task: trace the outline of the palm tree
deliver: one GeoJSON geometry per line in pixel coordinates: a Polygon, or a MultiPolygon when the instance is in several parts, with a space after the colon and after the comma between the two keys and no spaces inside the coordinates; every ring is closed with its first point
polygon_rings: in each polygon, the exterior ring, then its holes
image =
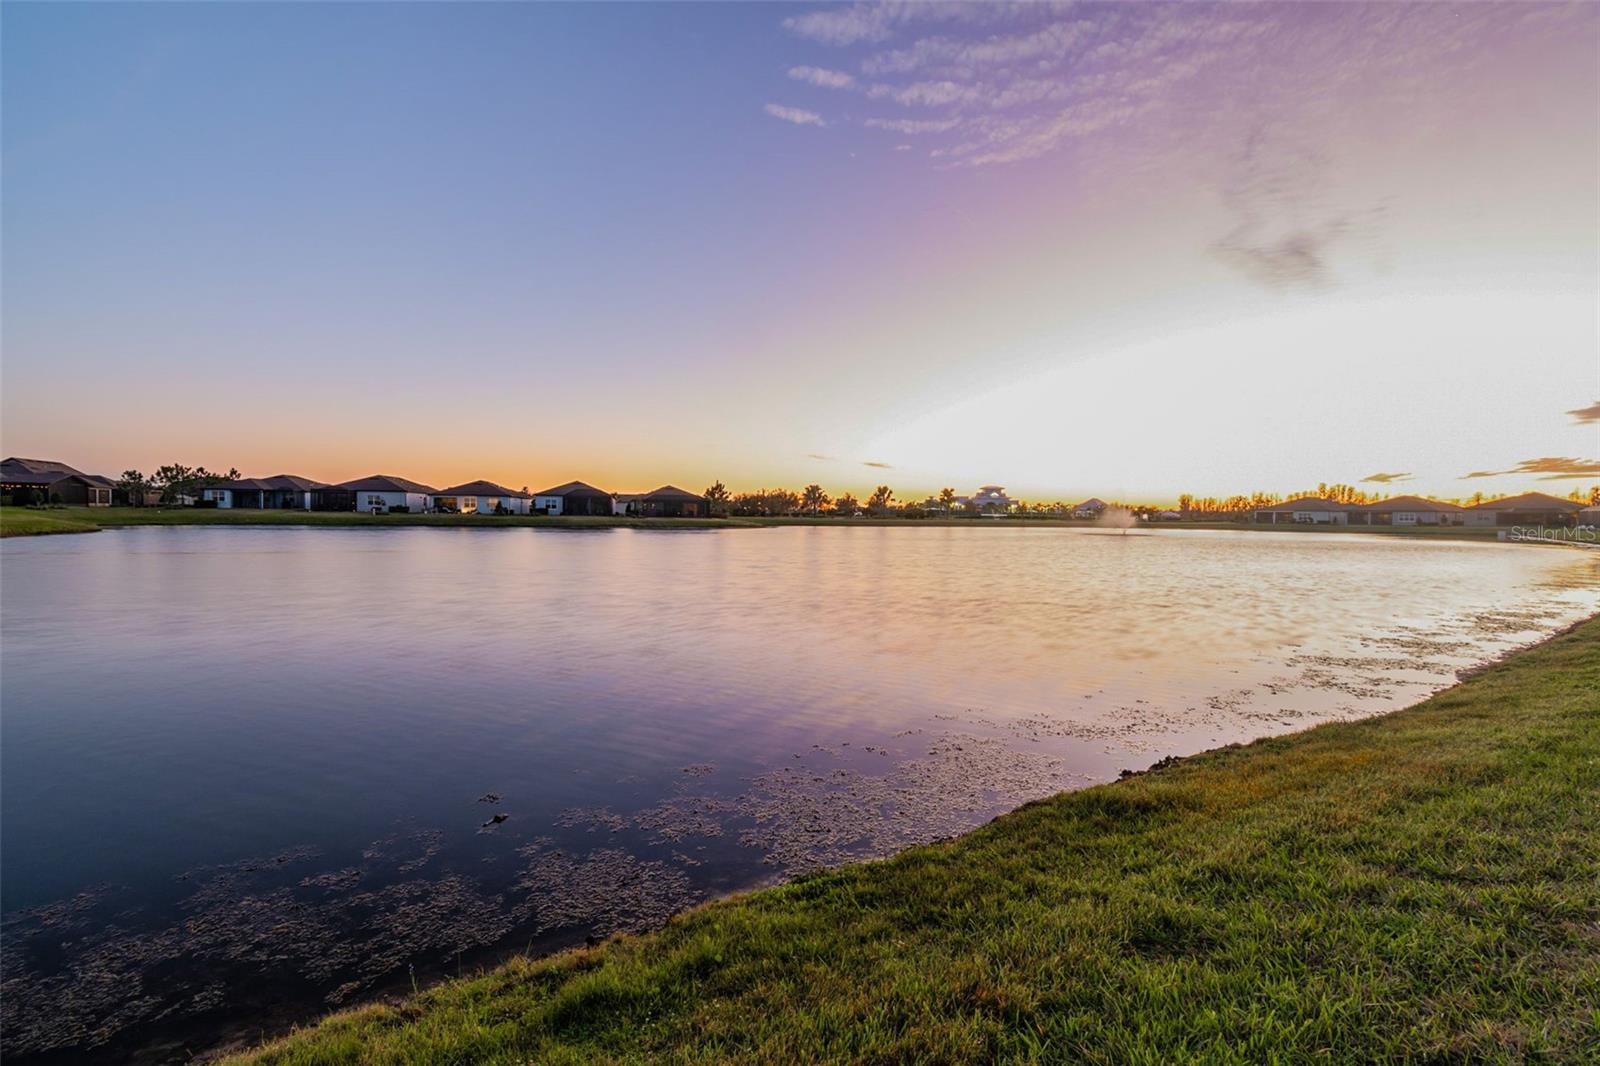
{"type": "Polygon", "coordinates": [[[941,505],[947,512],[953,510],[956,497],[955,491],[950,487],[941,488],[938,498],[941,505]]]}
{"type": "Polygon", "coordinates": [[[818,513],[831,502],[830,498],[818,484],[810,484],[803,489],[801,500],[802,506],[814,515],[818,513]]]}
{"type": "Polygon", "coordinates": [[[888,485],[881,485],[876,487],[867,502],[867,509],[876,513],[880,513],[888,509],[893,499],[893,491],[888,485]]]}

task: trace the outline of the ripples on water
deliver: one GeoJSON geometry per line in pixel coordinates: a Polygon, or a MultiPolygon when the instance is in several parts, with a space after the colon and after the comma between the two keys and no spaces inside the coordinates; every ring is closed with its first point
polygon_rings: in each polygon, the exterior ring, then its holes
{"type": "Polygon", "coordinates": [[[1600,608],[1600,558],[1573,551],[1359,536],[1186,532],[1121,535],[1059,529],[851,527],[692,532],[479,530],[149,529],[3,543],[3,971],[0,995],[8,1054],[181,1056],[168,1041],[215,1042],[230,1017],[268,1026],[504,955],[657,924],[676,909],[714,894],[960,832],[1024,801],[1208,746],[1402,707],[1451,682],[1456,673],[1600,608]]]}

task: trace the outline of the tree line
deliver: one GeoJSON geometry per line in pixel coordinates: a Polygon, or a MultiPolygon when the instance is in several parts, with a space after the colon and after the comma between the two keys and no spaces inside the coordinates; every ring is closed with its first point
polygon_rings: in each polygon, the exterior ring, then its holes
{"type": "Polygon", "coordinates": [[[241,478],[239,471],[231,467],[226,473],[215,473],[202,466],[191,467],[180,463],[171,463],[159,467],[148,477],[136,469],[125,470],[114,484],[134,506],[142,506],[151,495],[156,495],[162,504],[172,504],[187,496],[196,496],[206,487],[241,478]]]}

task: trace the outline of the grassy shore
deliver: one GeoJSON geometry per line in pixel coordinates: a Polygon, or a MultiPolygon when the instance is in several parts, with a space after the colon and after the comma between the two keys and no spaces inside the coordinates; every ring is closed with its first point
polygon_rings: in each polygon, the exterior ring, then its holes
{"type": "Polygon", "coordinates": [[[0,507],[0,537],[63,532],[81,532],[135,526],[246,526],[375,527],[408,526],[488,528],[525,527],[552,528],[728,528],[752,524],[742,519],[641,519],[622,516],[501,516],[466,514],[394,514],[376,515],[353,512],[313,512],[280,510],[190,508],[68,507],[37,510],[29,508],[0,507]]]}
{"type": "Polygon", "coordinates": [[[1151,773],[1029,805],[957,840],[712,904],[681,916],[660,930],[446,984],[404,1002],[348,1012],[232,1061],[251,1064],[617,1062],[931,1062],[1036,1061],[1120,1064],[1309,1062],[1597,1062],[1600,1039],[1600,618],[1394,715],[1216,750],[1151,773]]]}
{"type": "MultiPolygon", "coordinates": [[[[1022,529],[1027,528],[1097,528],[1093,522],[1067,519],[880,518],[798,517],[772,518],[639,519],[622,516],[507,516],[418,514],[375,515],[352,512],[315,512],[241,509],[86,507],[41,508],[0,507],[0,537],[79,532],[134,526],[257,526],[262,525],[335,527],[413,526],[487,528],[525,527],[542,528],[741,528],[787,526],[844,526],[848,525],[1022,529]]],[[[1222,522],[1164,522],[1140,528],[1163,530],[1197,529],[1390,535],[1445,539],[1496,540],[1497,528],[1274,525],[1222,522]]]]}

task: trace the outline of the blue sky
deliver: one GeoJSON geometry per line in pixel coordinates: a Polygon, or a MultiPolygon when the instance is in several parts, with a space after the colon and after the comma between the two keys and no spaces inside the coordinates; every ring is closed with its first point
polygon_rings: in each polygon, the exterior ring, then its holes
{"type": "MultiPolygon", "coordinates": [[[[1351,7],[355,4],[351,5],[6,5],[4,12],[4,448],[107,472],[175,460],[332,478],[384,471],[440,482],[486,476],[518,485],[583,477],[625,490],[663,481],[864,485],[887,476],[908,490],[999,481],[1034,495],[1211,493],[1419,470],[1417,488],[1454,495],[1460,475],[1542,456],[1593,458],[1593,427],[1564,415],[1595,400],[1595,9],[1448,5],[1351,7]],[[1182,449],[1102,446],[1126,427],[1199,404],[1226,421],[1277,408],[1308,390],[1356,414],[1360,438],[1264,456],[1219,433],[1182,449]],[[1505,442],[1405,432],[1394,413],[1477,417],[1499,408],[1505,442]],[[1539,336],[1543,362],[1513,377],[1502,349],[1520,333],[1539,336]],[[1305,339],[1317,353],[1298,368],[1272,356],[1305,339]]],[[[1512,479],[1463,487],[1526,488],[1512,479]]]]}

